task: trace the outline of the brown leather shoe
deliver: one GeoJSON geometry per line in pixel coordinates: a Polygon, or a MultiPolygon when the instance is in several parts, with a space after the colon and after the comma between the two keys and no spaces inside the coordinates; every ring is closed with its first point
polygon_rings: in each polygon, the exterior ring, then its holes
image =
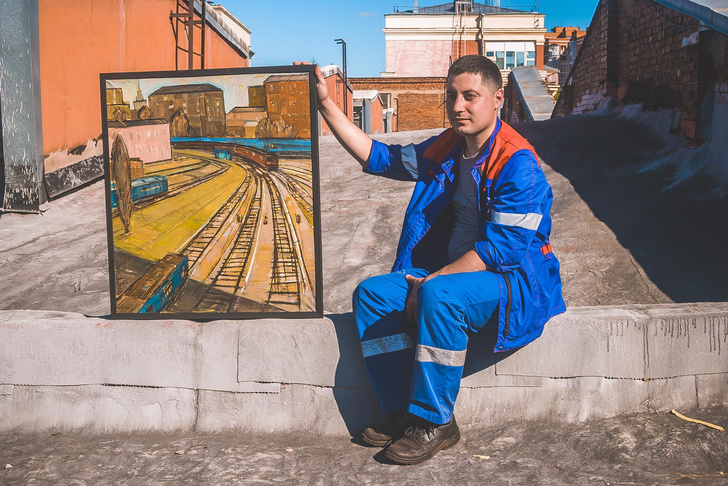
{"type": "Polygon", "coordinates": [[[405,412],[397,412],[390,415],[386,422],[366,429],[362,432],[361,439],[366,443],[372,446],[383,447],[392,441],[399,439],[413,422],[413,417],[405,412]]]}
{"type": "Polygon", "coordinates": [[[433,457],[437,452],[454,446],[460,439],[459,429],[453,416],[448,424],[438,425],[422,420],[408,428],[402,437],[392,443],[385,451],[385,456],[393,462],[408,465],[420,463],[433,457]]]}

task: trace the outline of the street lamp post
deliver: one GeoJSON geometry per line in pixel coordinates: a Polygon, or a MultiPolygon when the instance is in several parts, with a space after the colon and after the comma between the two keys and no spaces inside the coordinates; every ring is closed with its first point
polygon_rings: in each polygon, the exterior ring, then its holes
{"type": "Polygon", "coordinates": [[[346,42],[342,39],[335,39],[335,42],[342,45],[343,69],[343,82],[344,86],[343,95],[343,108],[344,114],[348,116],[348,103],[347,80],[347,65],[346,46],[346,42]]]}

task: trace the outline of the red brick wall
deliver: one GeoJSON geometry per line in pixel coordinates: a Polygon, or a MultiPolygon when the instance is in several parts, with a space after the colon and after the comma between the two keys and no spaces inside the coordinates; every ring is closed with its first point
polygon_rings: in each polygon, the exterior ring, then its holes
{"type": "Polygon", "coordinates": [[[606,97],[614,98],[619,105],[642,103],[645,110],[671,109],[680,110],[680,119],[674,131],[696,144],[701,143],[700,130],[700,109],[705,96],[714,93],[718,84],[726,82],[726,47],[728,37],[711,29],[698,32],[699,20],[670,9],[652,0],[601,0],[577,63],[572,71],[572,86],[564,91],[555,111],[559,115],[593,110],[606,97]],[[692,35],[696,37],[694,45],[682,45],[692,35]]]}
{"type": "Polygon", "coordinates": [[[408,92],[399,95],[397,104],[395,108],[398,115],[398,131],[405,131],[435,128],[443,128],[449,126],[445,115],[444,106],[444,94],[428,94],[408,92]]]}
{"type": "Polygon", "coordinates": [[[412,77],[410,78],[349,78],[351,83],[355,90],[376,90],[383,94],[391,94],[391,108],[394,108],[393,131],[402,131],[448,127],[444,114],[444,93],[445,77],[412,77]]]}
{"type": "Polygon", "coordinates": [[[575,64],[571,72],[572,81],[570,86],[564,86],[554,111],[554,116],[564,116],[574,112],[593,111],[604,98],[606,94],[607,40],[607,8],[605,0],[600,0],[575,64]]]}
{"type": "MultiPolygon", "coordinates": [[[[479,50],[478,41],[474,40],[465,40],[461,41],[457,40],[452,42],[453,45],[452,50],[452,59],[453,61],[461,57],[468,55],[479,54],[479,50]]],[[[450,64],[449,63],[445,65],[445,75],[450,64]]]]}

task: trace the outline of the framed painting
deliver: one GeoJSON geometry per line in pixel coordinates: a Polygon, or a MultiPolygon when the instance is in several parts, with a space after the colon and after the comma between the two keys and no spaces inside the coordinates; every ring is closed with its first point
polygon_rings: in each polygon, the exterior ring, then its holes
{"type": "Polygon", "coordinates": [[[269,317],[314,317],[323,315],[318,159],[318,124],[313,66],[280,67],[187,71],[101,74],[101,90],[106,186],[106,206],[112,316],[130,318],[239,319],[269,317]]]}

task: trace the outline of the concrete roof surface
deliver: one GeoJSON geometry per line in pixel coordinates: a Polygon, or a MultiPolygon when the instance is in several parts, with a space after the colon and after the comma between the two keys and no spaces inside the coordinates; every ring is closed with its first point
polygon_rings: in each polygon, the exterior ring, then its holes
{"type": "MultiPolygon", "coordinates": [[[[593,116],[575,116],[534,123],[515,124],[515,128],[528,139],[544,162],[543,167],[554,192],[552,248],[559,259],[567,307],[579,306],[703,302],[724,302],[728,293],[728,259],[724,255],[724,242],[728,240],[728,226],[714,223],[728,220],[728,200],[701,199],[709,192],[708,180],[690,180],[668,190],[678,169],[666,162],[671,152],[644,126],[622,119],[593,116]]],[[[0,214],[0,296],[0,309],[54,310],[105,316],[109,311],[108,275],[103,182],[99,182],[52,202],[43,215],[0,214]]],[[[405,208],[412,190],[412,183],[382,179],[363,173],[360,167],[332,136],[320,138],[321,201],[325,313],[351,312],[351,292],[363,278],[390,270],[405,208]]],[[[442,130],[382,134],[374,137],[389,143],[407,143],[423,140],[442,130]]]]}
{"type": "MultiPolygon", "coordinates": [[[[0,483],[5,485],[110,484],[311,484],[334,485],[365,484],[392,485],[438,484],[451,485],[549,485],[553,486],[634,485],[724,485],[728,474],[728,443],[723,432],[682,420],[668,413],[647,413],[572,424],[545,421],[514,423],[496,428],[461,427],[462,439],[458,444],[419,466],[396,466],[387,461],[380,449],[362,446],[355,439],[309,435],[254,435],[246,433],[196,434],[191,433],[87,435],[60,433],[0,435],[0,483]]],[[[691,417],[726,426],[727,407],[690,411],[691,417]]]]}

